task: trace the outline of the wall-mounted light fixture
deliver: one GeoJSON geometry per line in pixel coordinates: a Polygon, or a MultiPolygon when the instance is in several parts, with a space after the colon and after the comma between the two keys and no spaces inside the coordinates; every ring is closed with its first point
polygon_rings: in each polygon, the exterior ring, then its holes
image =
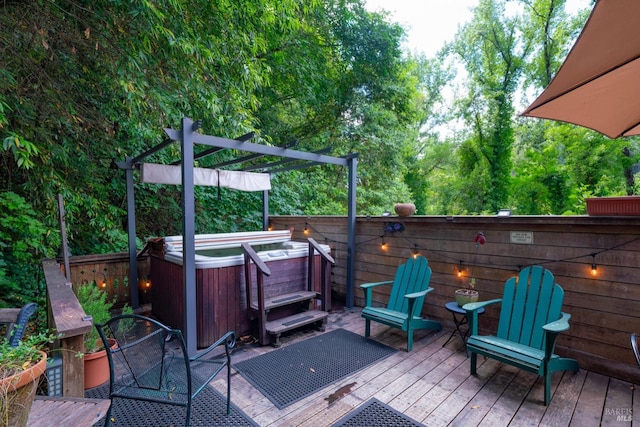
{"type": "Polygon", "coordinates": [[[500,209],[497,214],[497,217],[510,217],[511,213],[510,209],[500,209]]]}

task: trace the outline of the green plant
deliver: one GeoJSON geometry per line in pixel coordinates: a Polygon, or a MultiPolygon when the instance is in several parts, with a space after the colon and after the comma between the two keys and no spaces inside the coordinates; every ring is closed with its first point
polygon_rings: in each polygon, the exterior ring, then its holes
{"type": "Polygon", "coordinates": [[[45,349],[48,343],[52,342],[55,336],[47,332],[29,334],[21,340],[17,346],[11,346],[9,340],[0,338],[0,425],[27,426],[28,414],[35,395],[38,379],[43,373],[45,368],[44,363],[46,359],[45,349]]]}
{"type": "MultiPolygon", "coordinates": [[[[80,304],[86,314],[92,317],[93,324],[103,323],[110,319],[111,315],[110,311],[114,303],[107,301],[107,293],[98,288],[94,281],[80,286],[77,291],[77,297],[80,304]]],[[[85,353],[92,353],[101,350],[103,347],[97,329],[93,326],[90,332],[86,333],[84,337],[84,343],[85,353]]]]}
{"type": "Polygon", "coordinates": [[[41,359],[41,352],[46,350],[48,344],[52,343],[56,336],[48,331],[27,335],[21,340],[18,346],[13,347],[9,345],[9,340],[0,338],[0,378],[6,378],[27,369],[41,359]]]}

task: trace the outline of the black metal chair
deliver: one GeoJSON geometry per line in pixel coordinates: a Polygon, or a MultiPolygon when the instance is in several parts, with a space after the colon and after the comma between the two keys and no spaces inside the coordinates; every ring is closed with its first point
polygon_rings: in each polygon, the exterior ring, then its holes
{"type": "Polygon", "coordinates": [[[110,424],[114,399],[130,399],[186,407],[186,418],[185,425],[189,427],[192,402],[196,395],[204,389],[212,379],[226,367],[227,375],[227,415],[230,414],[230,384],[231,368],[230,351],[235,344],[235,333],[230,331],[206,349],[200,351],[195,355],[189,358],[183,336],[180,330],[170,328],[153,319],[135,314],[122,314],[111,319],[104,324],[95,325],[106,348],[109,348],[108,355],[110,371],[110,394],[111,404],[106,415],[105,427],[110,424]],[[115,345],[109,345],[108,338],[116,339],[115,345]]]}
{"type": "Polygon", "coordinates": [[[18,309],[1,309],[2,313],[0,315],[0,324],[3,324],[7,326],[5,336],[8,341],[10,346],[17,347],[23,336],[29,319],[35,312],[38,306],[34,303],[29,303],[18,309]]]}
{"type": "Polygon", "coordinates": [[[631,334],[631,344],[634,354],[637,363],[640,368],[640,351],[638,347],[637,335],[638,334],[635,333],[631,334]]]}

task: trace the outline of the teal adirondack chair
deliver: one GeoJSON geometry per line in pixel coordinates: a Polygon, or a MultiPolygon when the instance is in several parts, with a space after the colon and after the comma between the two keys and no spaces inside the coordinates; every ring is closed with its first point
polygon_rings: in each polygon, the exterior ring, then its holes
{"type": "Polygon", "coordinates": [[[374,321],[406,331],[408,336],[407,351],[411,352],[413,344],[413,332],[418,329],[431,329],[442,330],[442,325],[438,322],[422,318],[421,313],[425,297],[429,292],[433,291],[429,284],[431,276],[431,270],[425,257],[410,258],[406,263],[399,266],[393,281],[367,283],[360,286],[365,291],[365,306],[360,315],[366,319],[365,326],[365,337],[370,337],[370,321],[374,321]],[[393,284],[386,308],[372,306],[372,294],[375,287],[393,284]]]}
{"type": "Polygon", "coordinates": [[[481,302],[465,304],[463,307],[467,313],[471,333],[467,343],[467,349],[470,354],[471,374],[476,374],[477,353],[537,374],[544,377],[544,404],[548,405],[551,399],[551,377],[554,372],[568,370],[579,371],[577,360],[560,357],[554,353],[556,339],[560,333],[569,329],[570,315],[561,311],[564,295],[562,287],[556,283],[552,273],[540,266],[526,267],[519,273],[518,278],[512,277],[505,284],[503,298],[481,302]],[[502,303],[496,335],[483,336],[478,334],[478,309],[498,302],[502,303]]]}

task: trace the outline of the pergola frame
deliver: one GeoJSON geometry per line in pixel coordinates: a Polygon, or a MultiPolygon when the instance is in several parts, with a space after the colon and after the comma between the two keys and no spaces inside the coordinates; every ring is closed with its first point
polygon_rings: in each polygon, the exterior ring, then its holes
{"type": "MultiPolygon", "coordinates": [[[[133,309],[139,308],[138,287],[134,179],[134,172],[141,160],[153,154],[174,142],[181,142],[182,190],[183,222],[183,257],[184,311],[185,315],[183,332],[189,354],[195,354],[197,350],[195,242],[195,204],[193,164],[195,159],[225,149],[244,151],[260,155],[275,156],[288,159],[271,164],[279,166],[289,161],[303,160],[309,163],[305,164],[264,171],[268,173],[274,173],[322,164],[332,164],[348,167],[348,181],[347,262],[346,306],[350,308],[354,305],[355,238],[356,198],[356,182],[357,154],[350,154],[344,157],[334,157],[322,154],[324,149],[317,153],[304,152],[285,147],[275,147],[247,142],[254,134],[247,134],[235,140],[202,134],[197,132],[202,122],[183,117],[180,130],[164,129],[169,138],[151,149],[135,157],[126,157],[125,162],[115,162],[117,167],[125,170],[126,177],[128,226],[130,302],[133,309]],[[206,145],[212,147],[197,155],[193,151],[196,144],[206,145]]],[[[267,229],[269,221],[268,191],[263,191],[263,229],[267,229]]],[[[245,160],[255,157],[247,156],[245,160]]]]}

